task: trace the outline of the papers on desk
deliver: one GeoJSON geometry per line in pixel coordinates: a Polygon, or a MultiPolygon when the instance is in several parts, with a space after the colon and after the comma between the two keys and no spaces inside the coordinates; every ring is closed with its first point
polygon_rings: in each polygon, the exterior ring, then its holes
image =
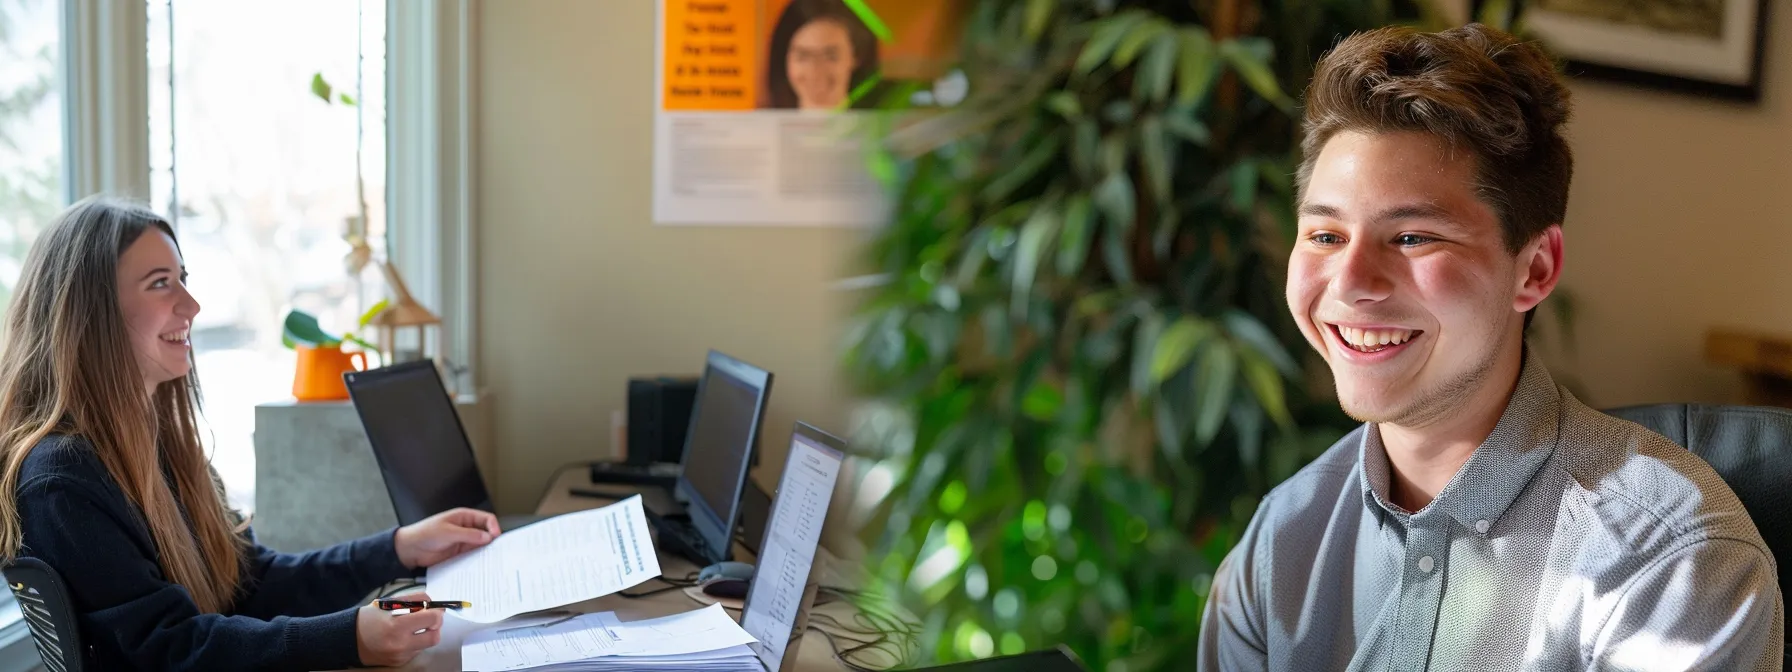
{"type": "Polygon", "coordinates": [[[501,534],[488,545],[428,569],[427,590],[432,599],[470,601],[470,608],[449,612],[454,616],[480,623],[493,623],[521,613],[554,608],[607,595],[659,576],[661,572],[648,527],[641,499],[638,495],[602,508],[561,515],[501,534]]]}
{"type": "Polygon", "coordinates": [[[601,672],[629,670],[695,670],[719,672],[764,672],[755,655],[746,645],[755,641],[718,604],[706,608],[657,619],[623,623],[611,612],[588,614],[564,621],[487,630],[469,635],[462,645],[462,670],[482,672],[508,672],[516,670],[601,672]]]}

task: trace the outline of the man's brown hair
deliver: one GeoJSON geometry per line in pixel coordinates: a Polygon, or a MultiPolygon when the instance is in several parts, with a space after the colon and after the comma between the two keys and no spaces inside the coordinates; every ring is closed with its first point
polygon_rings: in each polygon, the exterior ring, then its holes
{"type": "Polygon", "coordinates": [[[1330,138],[1341,131],[1376,132],[1424,131],[1473,154],[1476,161],[1476,192],[1500,219],[1507,250],[1514,254],[1548,227],[1564,221],[1572,170],[1572,153],[1559,131],[1570,115],[1569,92],[1558,77],[1553,61],[1537,46],[1479,23],[1442,32],[1424,33],[1401,27],[1388,27],[1347,37],[1319,61],[1306,96],[1302,161],[1297,178],[1303,194],[1321,149],[1330,138]]]}

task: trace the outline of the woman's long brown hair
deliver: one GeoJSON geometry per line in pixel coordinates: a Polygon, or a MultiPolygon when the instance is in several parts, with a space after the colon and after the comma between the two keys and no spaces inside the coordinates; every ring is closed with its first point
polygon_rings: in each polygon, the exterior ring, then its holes
{"type": "Polygon", "coordinates": [[[140,511],[157,549],[159,564],[166,578],[186,588],[201,612],[216,613],[229,609],[239,584],[246,540],[233,533],[220,492],[214,486],[196,423],[200,395],[195,373],[164,383],[147,395],[119,304],[117,269],[120,256],[145,233],[156,231],[175,237],[171,226],[158,215],[133,203],[92,197],[68,208],[39,236],[29,252],[5,318],[4,346],[0,350],[0,494],[0,554],[15,559],[25,545],[16,495],[22,466],[32,448],[51,435],[73,435],[90,443],[113,480],[140,511]]]}

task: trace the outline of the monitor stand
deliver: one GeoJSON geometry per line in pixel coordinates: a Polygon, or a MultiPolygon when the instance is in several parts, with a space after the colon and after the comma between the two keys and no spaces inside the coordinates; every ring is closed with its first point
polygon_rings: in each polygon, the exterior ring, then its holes
{"type": "MultiPolygon", "coordinates": [[[[709,566],[719,561],[706,551],[707,544],[692,524],[687,514],[663,516],[649,512],[645,512],[649,523],[654,531],[657,549],[683,557],[700,567],[709,566]]],[[[732,554],[725,554],[718,560],[728,560],[732,554]]]]}

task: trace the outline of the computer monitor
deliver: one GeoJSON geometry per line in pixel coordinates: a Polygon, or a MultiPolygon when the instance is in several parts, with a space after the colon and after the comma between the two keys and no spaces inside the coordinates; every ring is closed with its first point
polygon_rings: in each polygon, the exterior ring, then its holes
{"type": "Polygon", "coordinates": [[[345,373],[344,379],[379,466],[400,525],[410,525],[442,511],[462,506],[494,512],[494,507],[477,466],[472,447],[432,360],[419,360],[371,370],[345,373]]]}
{"type": "Polygon", "coordinates": [[[691,526],[703,542],[702,559],[711,564],[732,558],[731,537],[738,519],[742,489],[747,479],[748,466],[758,439],[773,377],[767,371],[712,350],[708,353],[705,368],[700,380],[681,461],[682,467],[675,487],[677,496],[686,501],[691,526]]]}
{"type": "Polygon", "coordinates": [[[739,623],[756,641],[749,644],[767,672],[781,672],[792,653],[790,649],[807,626],[807,612],[814,595],[813,566],[835,487],[844,462],[844,442],[810,425],[798,422],[793,432],[789,454],[772,503],[772,509],[739,623]]]}

